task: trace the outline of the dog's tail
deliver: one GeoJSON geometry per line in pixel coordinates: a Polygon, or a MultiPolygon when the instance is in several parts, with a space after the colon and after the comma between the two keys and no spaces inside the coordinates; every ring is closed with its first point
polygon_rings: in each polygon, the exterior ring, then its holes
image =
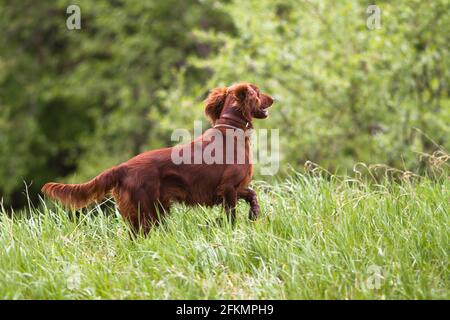
{"type": "Polygon", "coordinates": [[[94,201],[99,201],[111,190],[118,185],[123,175],[124,168],[119,166],[108,169],[105,171],[86,183],[78,184],[72,184],[48,183],[43,186],[42,191],[47,196],[60,202],[64,205],[76,209],[85,207],[94,201]]]}

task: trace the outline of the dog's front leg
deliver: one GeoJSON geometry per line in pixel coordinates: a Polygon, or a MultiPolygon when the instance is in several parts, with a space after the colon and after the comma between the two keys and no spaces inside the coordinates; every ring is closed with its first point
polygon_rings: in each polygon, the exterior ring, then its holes
{"type": "Polygon", "coordinates": [[[237,192],[235,188],[231,187],[224,189],[223,194],[225,211],[229,220],[232,224],[233,225],[235,224],[236,216],[236,214],[237,192]]]}
{"type": "Polygon", "coordinates": [[[258,218],[260,209],[258,202],[257,196],[255,191],[249,188],[245,188],[245,189],[239,191],[238,193],[238,197],[244,199],[250,206],[249,215],[249,219],[251,220],[255,220],[258,218]]]}

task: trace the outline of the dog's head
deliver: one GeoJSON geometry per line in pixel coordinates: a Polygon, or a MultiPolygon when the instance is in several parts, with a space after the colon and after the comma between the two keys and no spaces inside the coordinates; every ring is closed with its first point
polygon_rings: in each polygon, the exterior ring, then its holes
{"type": "Polygon", "coordinates": [[[246,122],[251,122],[253,118],[263,119],[268,117],[268,108],[273,104],[274,100],[271,96],[260,92],[258,87],[249,83],[239,83],[228,87],[214,88],[205,100],[205,113],[213,125],[219,117],[227,111],[228,111],[241,116],[246,122]]]}

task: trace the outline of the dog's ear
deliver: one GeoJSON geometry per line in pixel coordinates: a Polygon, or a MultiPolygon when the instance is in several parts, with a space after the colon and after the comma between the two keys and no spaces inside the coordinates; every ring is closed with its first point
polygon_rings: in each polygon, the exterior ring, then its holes
{"type": "Polygon", "coordinates": [[[227,93],[227,87],[217,88],[213,89],[205,100],[205,115],[214,126],[216,120],[220,117],[220,115],[224,106],[225,101],[227,93]]]}
{"type": "Polygon", "coordinates": [[[233,90],[235,97],[238,101],[242,112],[247,121],[251,121],[253,111],[256,107],[259,102],[256,91],[248,84],[242,83],[244,84],[238,84],[233,90]]]}

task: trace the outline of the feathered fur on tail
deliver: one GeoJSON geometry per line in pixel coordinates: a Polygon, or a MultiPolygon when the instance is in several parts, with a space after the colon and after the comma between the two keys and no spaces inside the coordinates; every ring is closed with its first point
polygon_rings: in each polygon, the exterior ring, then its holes
{"type": "Polygon", "coordinates": [[[114,167],[105,171],[86,183],[78,184],[72,184],[48,183],[43,186],[42,191],[47,196],[60,202],[64,205],[69,207],[78,209],[79,208],[85,207],[94,201],[99,201],[120,182],[123,171],[121,167],[114,167]]]}

